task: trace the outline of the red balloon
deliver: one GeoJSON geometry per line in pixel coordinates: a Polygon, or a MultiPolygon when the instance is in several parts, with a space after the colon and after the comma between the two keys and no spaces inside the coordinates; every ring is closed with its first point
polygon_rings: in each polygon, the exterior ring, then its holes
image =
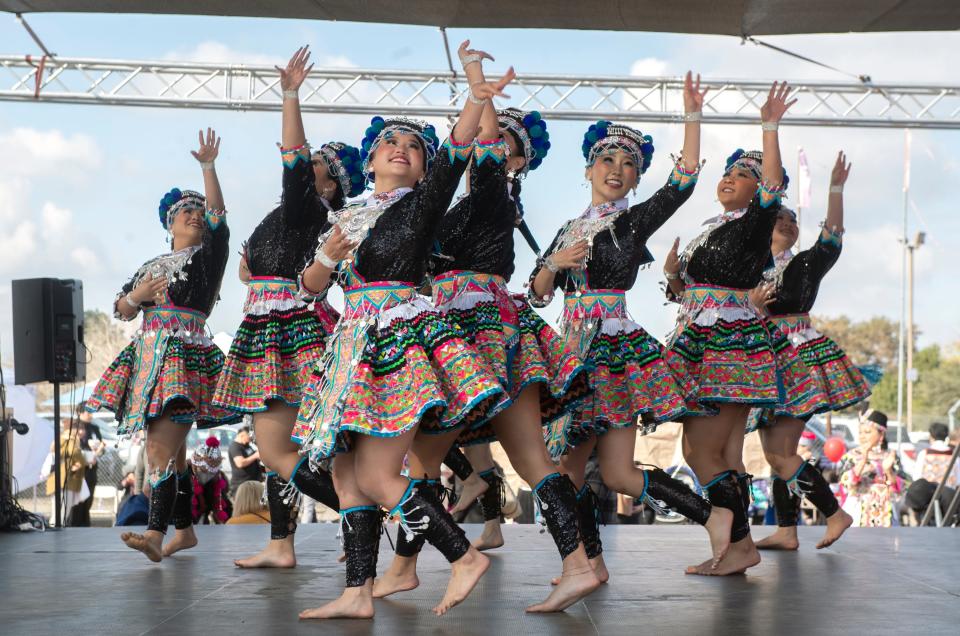
{"type": "Polygon", "coordinates": [[[844,441],[838,437],[831,437],[825,441],[823,448],[824,455],[832,462],[837,463],[842,458],[846,451],[846,447],[844,441]]]}

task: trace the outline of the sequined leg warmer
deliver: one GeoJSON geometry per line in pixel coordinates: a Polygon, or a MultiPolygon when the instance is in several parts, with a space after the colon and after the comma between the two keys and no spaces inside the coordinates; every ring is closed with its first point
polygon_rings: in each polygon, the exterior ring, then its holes
{"type": "Polygon", "coordinates": [[[177,480],[172,459],[164,471],[157,469],[151,472],[149,480],[151,487],[151,493],[147,529],[156,531],[165,534],[171,517],[173,513],[177,494],[177,480]]]}
{"type": "Polygon", "coordinates": [[[381,515],[377,506],[360,506],[340,511],[341,519],[341,534],[342,544],[346,558],[346,587],[359,587],[364,585],[366,581],[376,577],[377,561],[381,528],[381,515]]]}
{"type": "Polygon", "coordinates": [[[533,490],[542,515],[553,538],[562,559],[575,551],[580,544],[580,528],[576,489],[569,477],[556,473],[552,473],[541,480],[533,490]]]}
{"type": "Polygon", "coordinates": [[[297,521],[295,511],[297,507],[284,492],[289,490],[289,484],[275,472],[268,472],[266,478],[265,493],[270,514],[271,524],[271,540],[282,540],[295,533],[297,525],[297,521]]]}
{"type": "Polygon", "coordinates": [[[172,511],[170,521],[176,529],[181,530],[188,528],[193,525],[192,513],[193,485],[192,473],[189,467],[183,472],[178,474],[176,478],[177,486],[177,492],[172,511]]]}
{"type": "Polygon", "coordinates": [[[326,471],[318,467],[314,470],[310,469],[308,457],[304,456],[298,463],[291,475],[289,482],[297,490],[335,511],[340,510],[339,499],[335,489],[331,475],[326,471]]]}
{"type": "Polygon", "coordinates": [[[641,498],[656,510],[661,503],[687,518],[701,525],[705,525],[712,511],[712,507],[710,503],[695,493],[685,484],[658,468],[650,470],[644,470],[645,482],[644,491],[641,498]]]}
{"type": "Polygon", "coordinates": [[[449,451],[443,461],[459,479],[463,481],[470,477],[473,472],[473,468],[466,456],[460,449],[454,446],[449,451]]]}
{"type": "Polygon", "coordinates": [[[797,471],[786,483],[790,492],[797,496],[804,496],[827,518],[838,512],[839,504],[829,485],[820,472],[811,464],[803,462],[797,471]]]}
{"type": "Polygon", "coordinates": [[[738,473],[736,476],[744,511],[749,516],[750,507],[752,500],[752,481],[753,475],[748,473],[738,473]]]}
{"type": "Polygon", "coordinates": [[[778,527],[796,527],[799,517],[801,498],[791,493],[787,485],[787,482],[779,477],[775,477],[773,481],[772,490],[772,496],[776,514],[778,527]]]}
{"type": "Polygon", "coordinates": [[[505,495],[503,481],[496,469],[492,468],[480,473],[480,477],[489,484],[489,487],[480,498],[480,503],[483,516],[485,521],[499,520],[501,517],[501,512],[505,495]]]}
{"type": "Polygon", "coordinates": [[[437,496],[435,488],[418,485],[411,481],[397,505],[390,511],[390,515],[398,514],[400,521],[400,532],[407,541],[413,541],[417,534],[423,534],[428,542],[440,551],[449,562],[457,561],[469,551],[470,545],[463,530],[455,523],[449,513],[444,509],[437,496]]]}
{"type": "Polygon", "coordinates": [[[592,559],[602,555],[602,543],[599,531],[599,510],[596,495],[586,483],[577,494],[577,508],[580,527],[580,535],[588,558],[592,559]]]}
{"type": "MultiPolygon", "coordinates": [[[[425,534],[415,534],[412,539],[407,540],[407,532],[399,532],[395,552],[398,556],[405,557],[412,557],[418,554],[422,549],[426,541],[425,534]]],[[[443,490],[442,485],[439,479],[411,479],[410,481],[414,486],[426,489],[433,488],[438,493],[443,490]]]]}
{"type": "Polygon", "coordinates": [[[711,504],[717,506],[729,509],[733,514],[733,522],[731,528],[731,542],[737,542],[747,537],[751,531],[743,504],[743,499],[740,493],[736,471],[729,470],[719,474],[705,486],[711,504]]]}

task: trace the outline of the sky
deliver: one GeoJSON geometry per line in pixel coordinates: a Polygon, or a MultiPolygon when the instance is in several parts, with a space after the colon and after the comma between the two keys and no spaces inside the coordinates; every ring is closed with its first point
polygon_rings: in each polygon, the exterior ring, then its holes
{"type": "MultiPolygon", "coordinates": [[[[281,169],[275,145],[280,135],[280,113],[133,108],[0,102],[0,357],[12,358],[10,280],[33,277],[82,278],[85,306],[109,311],[116,292],[144,260],[167,249],[156,211],[160,197],[172,187],[202,189],[201,172],[190,154],[199,128],[213,125],[224,140],[217,165],[228,207],[233,246],[219,302],[208,322],[213,331],[233,333],[240,321],[244,289],[236,277],[240,244],[279,198],[281,169]]],[[[165,16],[32,14],[28,21],[53,52],[66,57],[282,64],[299,45],[311,44],[317,65],[426,70],[447,68],[441,37],[436,28],[291,20],[165,16]]],[[[790,127],[788,117],[781,129],[782,152],[796,185],[796,152],[802,144],[811,165],[813,207],[804,214],[800,241],[809,246],[825,213],[830,170],[838,150],[845,149],[854,165],[846,189],[846,232],[842,257],[824,281],[814,314],[860,318],[899,316],[900,237],[903,208],[903,131],[894,130],[790,127]]],[[[679,76],[689,68],[709,78],[845,80],[843,75],[724,36],[543,30],[449,29],[451,46],[466,38],[497,57],[487,75],[513,65],[519,73],[679,76]]],[[[921,333],[918,345],[960,341],[956,255],[960,250],[960,218],[951,184],[960,181],[959,132],[914,131],[908,232],[926,231],[927,243],[916,254],[915,318],[921,333]]],[[[960,66],[947,63],[960,48],[960,33],[905,33],[899,34],[782,36],[762,39],[878,81],[960,85],[960,66]]],[[[659,288],[663,258],[675,236],[685,243],[696,236],[703,221],[719,212],[714,193],[726,156],[739,147],[760,147],[760,126],[705,125],[701,154],[708,160],[694,195],[649,242],[658,261],[642,272],[628,298],[631,314],[653,334],[664,337],[676,319],[674,306],[666,306],[659,288]]],[[[544,164],[525,181],[523,195],[528,224],[544,247],[564,220],[581,213],[590,199],[583,182],[582,135],[589,122],[549,122],[552,148],[544,164]]],[[[670,154],[683,146],[680,124],[639,125],[653,137],[657,152],[632,201],[642,201],[663,185],[671,169],[670,154]]],[[[306,115],[307,137],[316,145],[332,138],[358,144],[369,118],[361,116],[306,115]]],[[[11,14],[0,13],[0,54],[38,54],[39,50],[11,14]]],[[[519,289],[533,266],[534,255],[517,236],[515,287],[519,289]]],[[[557,301],[542,314],[553,322],[561,311],[557,301]]],[[[9,76],[0,74],[0,86],[10,82],[9,76]]]]}

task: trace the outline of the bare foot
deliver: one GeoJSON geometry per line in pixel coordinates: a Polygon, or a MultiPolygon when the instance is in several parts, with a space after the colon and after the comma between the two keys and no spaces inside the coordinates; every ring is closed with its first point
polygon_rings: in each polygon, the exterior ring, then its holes
{"type": "Polygon", "coordinates": [[[838,509],[833,515],[827,518],[827,529],[822,540],[816,545],[817,549],[821,549],[830,546],[842,536],[846,529],[850,527],[853,521],[852,517],[842,509],[838,509]]]}
{"type": "Polygon", "coordinates": [[[176,530],[173,538],[164,545],[162,549],[162,557],[168,557],[181,550],[189,549],[196,546],[199,543],[192,525],[186,529],[176,530]]]}
{"type": "Polygon", "coordinates": [[[505,544],[499,520],[495,520],[487,521],[484,524],[483,530],[480,536],[472,542],[472,546],[480,551],[484,551],[501,547],[505,544]]]}
{"type": "Polygon", "coordinates": [[[162,560],[162,546],[163,534],[157,531],[149,530],[143,534],[128,532],[121,533],[121,540],[130,548],[140,551],[145,554],[150,561],[159,562],[162,560]]]}
{"type": "Polygon", "coordinates": [[[420,586],[416,568],[417,564],[417,557],[407,557],[395,556],[387,571],[374,581],[372,597],[381,598],[400,592],[412,590],[420,586]]]}
{"type": "Polygon", "coordinates": [[[372,579],[368,579],[362,587],[347,587],[339,598],[318,608],[310,609],[300,612],[299,619],[323,619],[338,618],[371,619],[374,615],[374,608],[371,594],[372,590],[372,579]]]}
{"type": "Polygon", "coordinates": [[[560,578],[559,582],[551,592],[547,599],[541,603],[527,607],[526,612],[531,613],[540,613],[559,612],[564,610],[594,591],[602,584],[592,566],[587,568],[565,572],[560,578]]]}
{"type": "Polygon", "coordinates": [[[292,568],[296,566],[296,560],[294,548],[294,535],[278,540],[271,540],[262,551],[250,557],[233,561],[237,567],[245,569],[268,568],[292,568]]]}
{"type": "Polygon", "coordinates": [[[475,472],[464,481],[460,497],[457,503],[450,511],[451,515],[461,512],[467,509],[483,494],[489,489],[489,484],[475,472]]]}
{"type": "MultiPolygon", "coordinates": [[[[609,580],[609,573],[605,565],[602,553],[594,558],[589,560],[600,583],[603,584],[609,580]]],[[[556,586],[560,583],[562,577],[556,577],[551,580],[551,585],[556,586]]]]}
{"type": "Polygon", "coordinates": [[[719,563],[727,552],[730,546],[730,532],[733,520],[733,513],[728,509],[717,506],[713,506],[709,517],[704,527],[707,531],[710,539],[711,549],[713,556],[714,564],[719,563]]]}
{"type": "Polygon", "coordinates": [[[453,607],[464,601],[489,567],[490,563],[488,558],[472,547],[465,555],[452,564],[452,572],[445,595],[439,604],[432,609],[437,616],[442,616],[453,607]]]}
{"type": "Polygon", "coordinates": [[[778,527],[774,533],[756,543],[757,549],[763,550],[797,551],[799,546],[797,530],[794,525],[793,527],[778,527]]]}
{"type": "Polygon", "coordinates": [[[717,565],[712,558],[696,566],[687,567],[686,574],[710,576],[723,576],[744,573],[747,568],[755,566],[761,562],[760,555],[751,539],[748,537],[738,542],[732,544],[724,557],[717,565]]]}

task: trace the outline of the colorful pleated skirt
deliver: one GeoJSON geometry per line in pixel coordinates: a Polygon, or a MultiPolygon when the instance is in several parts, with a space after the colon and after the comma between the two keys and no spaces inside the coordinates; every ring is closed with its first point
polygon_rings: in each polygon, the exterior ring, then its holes
{"type": "MultiPolygon", "coordinates": [[[[575,408],[590,391],[586,367],[577,354],[565,347],[560,337],[529,305],[523,295],[511,295],[503,277],[471,271],[450,271],[436,277],[432,286],[435,307],[462,330],[491,373],[499,380],[504,389],[504,398],[490,414],[491,416],[507,408],[528,386],[537,385],[539,390],[541,422],[545,427],[575,408]]],[[[457,442],[462,445],[491,442],[497,439],[491,423],[487,421],[463,431],[457,442]]]]}
{"type": "Polygon", "coordinates": [[[689,285],[684,293],[677,327],[667,346],[666,359],[677,378],[686,378],[692,383],[693,391],[687,402],[688,416],[715,416],[721,404],[740,404],[772,409],[799,418],[808,417],[824,408],[827,403],[826,397],[785,335],[762,319],[749,301],[748,290],[706,285],[689,285]]]}
{"type": "Polygon", "coordinates": [[[693,389],[679,382],[663,358],[663,346],[628,315],[624,290],[585,289],[565,294],[561,330],[565,349],[575,352],[587,363],[593,392],[568,419],[554,425],[547,435],[549,450],[555,456],[595,435],[602,435],[611,429],[640,426],[644,432],[651,432],[659,422],[676,420],[685,413],[686,396],[693,389]]]}
{"type": "Polygon", "coordinates": [[[254,277],[249,280],[247,297],[244,307],[245,315],[232,342],[213,400],[216,406],[242,413],[265,412],[269,401],[275,400],[298,407],[311,373],[323,354],[326,341],[340,315],[323,299],[304,299],[297,294],[297,281],[283,278],[254,277]]]}
{"type": "Polygon", "coordinates": [[[123,349],[100,379],[85,407],[91,412],[106,408],[116,414],[119,434],[125,436],[138,432],[152,420],[164,415],[179,423],[189,425],[195,422],[200,429],[240,421],[241,415],[214,405],[212,399],[224,361],[224,355],[205,333],[205,314],[188,308],[169,305],[144,309],[141,328],[129,345],[123,349]]]}
{"type": "MultiPolygon", "coordinates": [[[[806,366],[812,379],[826,398],[826,402],[818,412],[826,412],[840,410],[861,402],[869,397],[871,391],[864,377],[835,342],[822,334],[813,327],[808,314],[770,316],[766,321],[789,341],[806,366]]],[[[767,409],[753,409],[748,420],[748,432],[773,423],[773,415],[785,414],[767,409]]]]}
{"type": "Polygon", "coordinates": [[[360,282],[344,290],[344,313],[329,340],[325,354],[313,372],[302,400],[292,437],[314,461],[351,449],[352,435],[360,434],[381,437],[399,436],[421,425],[419,430],[429,433],[440,433],[483,421],[504,397],[502,385],[466,340],[465,335],[410,284],[393,282],[360,282]]]}

